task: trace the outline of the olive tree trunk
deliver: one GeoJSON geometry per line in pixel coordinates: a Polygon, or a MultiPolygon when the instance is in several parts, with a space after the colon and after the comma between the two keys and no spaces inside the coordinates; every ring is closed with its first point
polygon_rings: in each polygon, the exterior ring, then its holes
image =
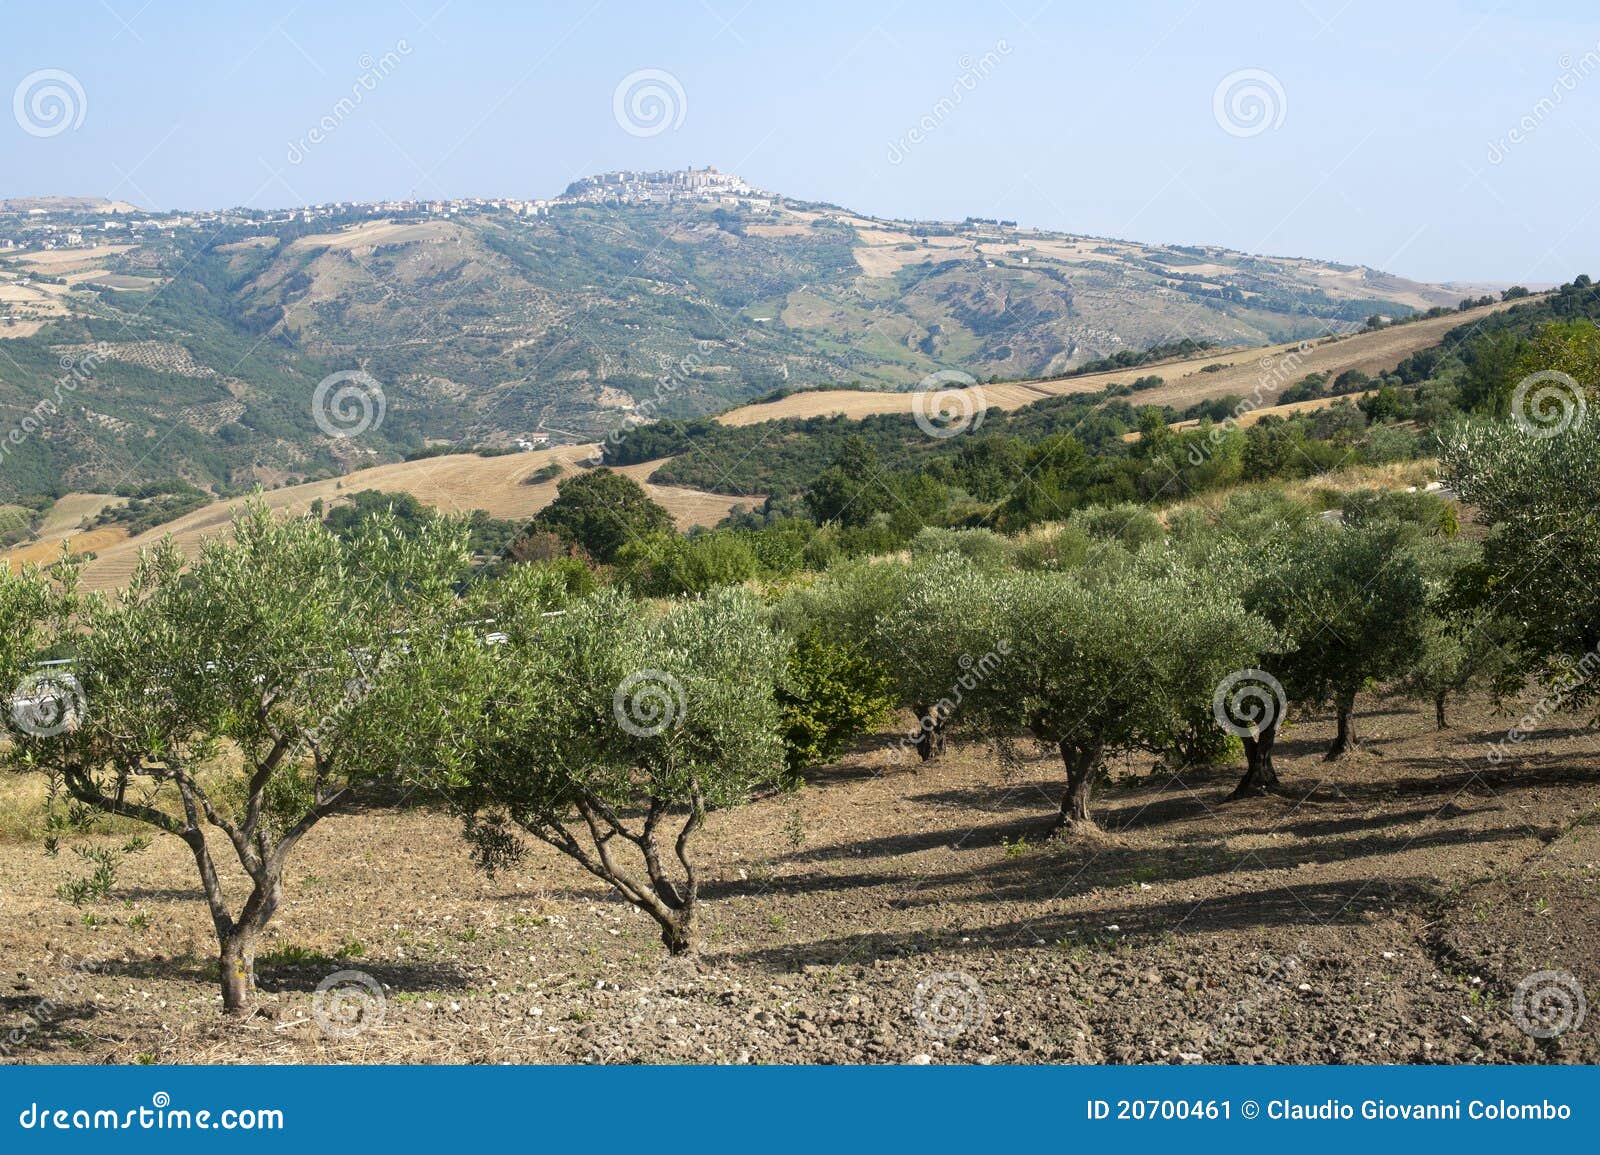
{"type": "Polygon", "coordinates": [[[1356,695],[1354,691],[1337,693],[1335,700],[1337,723],[1336,735],[1325,756],[1325,760],[1335,760],[1360,749],[1360,741],[1357,733],[1354,706],[1356,695]]]}
{"type": "Polygon", "coordinates": [[[337,808],[347,796],[342,788],[320,796],[292,827],[275,840],[265,820],[265,797],[268,781],[288,748],[282,739],[272,754],[258,766],[247,787],[244,818],[236,822],[219,810],[186,766],[174,762],[159,772],[176,786],[182,809],[181,817],[159,808],[127,798],[116,781],[109,782],[109,793],[83,763],[69,762],[62,767],[64,783],[75,800],[103,812],[147,824],[184,842],[193,857],[218,944],[219,982],[225,1012],[238,1016],[250,1012],[256,987],[255,956],[257,939],[278,908],[285,865],[297,843],[315,824],[337,808]],[[253,887],[236,918],[230,910],[206,835],[207,826],[223,833],[253,887]]]}
{"type": "Polygon", "coordinates": [[[691,784],[688,814],[671,848],[681,867],[682,879],[674,880],[664,866],[657,830],[669,807],[664,798],[651,798],[641,831],[630,830],[615,809],[594,794],[585,791],[576,804],[588,830],[594,853],[588,852],[562,823],[547,818],[543,823],[520,823],[529,833],[571,857],[597,877],[608,883],[624,900],[650,916],[660,928],[662,942],[672,955],[695,955],[699,947],[696,922],[699,876],[689,852],[691,841],[703,823],[707,807],[697,782],[691,784]],[[635,847],[646,871],[643,879],[626,867],[615,849],[618,839],[635,847]]]}
{"type": "Polygon", "coordinates": [[[1102,754],[1102,746],[1079,747],[1062,741],[1059,750],[1068,774],[1068,782],[1062,798],[1061,811],[1051,833],[1094,827],[1091,806],[1094,777],[1102,754]]]}
{"type": "Polygon", "coordinates": [[[219,969],[224,1011],[231,1015],[244,1015],[251,1009],[256,989],[255,972],[255,934],[242,929],[224,937],[221,941],[219,969]]]}
{"type": "Polygon", "coordinates": [[[914,739],[920,761],[925,763],[939,758],[945,751],[947,735],[948,712],[937,704],[931,707],[915,706],[918,719],[918,729],[914,739]]]}
{"type": "Polygon", "coordinates": [[[1279,782],[1273,759],[1273,752],[1279,727],[1275,720],[1273,724],[1252,735],[1245,735],[1242,739],[1247,761],[1247,771],[1229,798],[1235,799],[1268,794],[1277,789],[1279,782]]]}
{"type": "Polygon", "coordinates": [[[243,825],[236,825],[217,813],[196,784],[185,774],[179,778],[180,793],[191,822],[181,835],[193,855],[217,937],[219,949],[219,979],[225,1013],[244,1016],[252,1010],[257,986],[255,968],[256,946],[260,936],[276,912],[281,900],[281,881],[286,862],[300,839],[342,800],[343,790],[321,800],[275,843],[261,823],[262,799],[253,796],[243,825]],[[199,817],[201,813],[226,835],[253,887],[236,917],[230,912],[199,817]]]}

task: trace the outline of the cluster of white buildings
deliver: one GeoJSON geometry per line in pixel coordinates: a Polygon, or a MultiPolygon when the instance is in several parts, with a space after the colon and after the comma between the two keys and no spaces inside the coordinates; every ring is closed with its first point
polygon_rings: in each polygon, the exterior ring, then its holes
{"type": "Polygon", "coordinates": [[[468,213],[499,211],[529,217],[547,215],[554,207],[568,205],[664,205],[676,203],[720,204],[748,208],[772,208],[779,199],[733,175],[711,167],[676,170],[624,170],[587,177],[571,183],[561,196],[547,199],[485,198],[478,197],[422,200],[396,199],[377,202],[325,202],[293,209],[265,211],[239,208],[223,210],[142,213],[93,208],[73,209],[71,224],[50,223],[53,211],[35,207],[0,212],[0,249],[73,247],[105,243],[86,234],[117,232],[133,236],[176,229],[301,222],[352,216],[380,217],[413,216],[445,218],[468,213]]]}
{"type": "Polygon", "coordinates": [[[773,201],[772,195],[751,186],[735,174],[719,172],[714,166],[701,169],[643,171],[625,170],[600,174],[573,182],[554,204],[668,204],[678,202],[716,203],[770,208],[773,201]]]}

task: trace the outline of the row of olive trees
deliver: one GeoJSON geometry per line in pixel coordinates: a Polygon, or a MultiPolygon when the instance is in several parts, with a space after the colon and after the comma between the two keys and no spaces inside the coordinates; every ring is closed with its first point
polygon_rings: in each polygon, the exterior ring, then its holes
{"type": "Polygon", "coordinates": [[[656,920],[671,951],[693,951],[699,879],[690,846],[709,809],[734,804],[785,772],[777,689],[786,650],[751,595],[730,589],[660,608],[606,590],[571,601],[558,574],[528,566],[461,590],[469,559],[461,526],[442,521],[417,535],[379,517],[347,543],[310,518],[276,519],[258,505],[238,518],[232,540],[211,540],[191,566],[169,544],[143,557],[127,589],[112,597],[80,593],[73,563],[0,575],[0,678],[13,687],[10,767],[43,776],[84,808],[153,827],[188,846],[216,935],[224,1007],[239,1014],[251,1005],[259,938],[281,903],[289,858],[313,826],[376,784],[428,789],[459,813],[482,863],[491,868],[517,856],[524,833],[567,853],[656,920]],[[45,654],[71,655],[71,666],[37,667],[45,654]]]}
{"type": "Polygon", "coordinates": [[[425,791],[458,813],[480,865],[492,870],[516,859],[530,838],[568,855],[656,921],[671,952],[695,951],[700,880],[693,845],[708,813],[784,783],[789,770],[832,757],[894,704],[912,707],[920,723],[909,744],[931,758],[953,728],[1007,743],[1029,737],[1063,759],[1062,826],[1091,824],[1093,785],[1111,757],[1138,747],[1181,758],[1243,740],[1247,766],[1240,794],[1274,789],[1273,747],[1285,706],[1333,702],[1340,722],[1330,757],[1356,745],[1356,695],[1371,684],[1399,680],[1435,702],[1492,673],[1524,670],[1529,656],[1592,648],[1593,621],[1575,589],[1570,615],[1539,600],[1600,553],[1577,509],[1558,527],[1521,512],[1554,476],[1597,477],[1594,447],[1535,447],[1473,434],[1446,457],[1497,529],[1483,555],[1440,536],[1437,519],[1370,502],[1349,504],[1344,525],[1328,524],[1277,497],[1250,495],[1160,524],[1138,511],[1109,511],[1021,543],[977,533],[936,534],[914,544],[912,558],[848,563],[769,604],[736,588],[671,602],[640,601],[612,589],[574,596],[559,571],[526,565],[471,583],[463,527],[443,519],[416,533],[378,516],[345,541],[310,519],[276,519],[257,505],[188,566],[170,545],[143,557],[128,588],[115,596],[81,594],[72,562],[0,577],[0,682],[15,687],[8,758],[15,769],[44,775],[80,805],[169,833],[188,846],[217,936],[224,1007],[238,1013],[250,1006],[257,942],[281,901],[288,859],[312,827],[375,783],[425,791]],[[1549,636],[1498,635],[1505,616],[1476,589],[1519,558],[1533,563],[1541,584],[1494,591],[1549,636]],[[1265,674],[1266,693],[1239,694],[1240,677],[1265,674]],[[45,656],[71,657],[70,674],[38,670],[45,656]],[[1552,562],[1539,549],[1552,539],[1565,551],[1552,562]]]}
{"type": "Polygon", "coordinates": [[[1514,631],[1504,618],[1462,592],[1481,566],[1476,547],[1456,540],[1446,504],[1428,495],[1351,495],[1341,521],[1327,522],[1278,494],[1248,493],[1206,515],[1190,510],[1165,528],[1145,511],[1102,510],[1074,521],[1049,539],[1016,544],[980,531],[932,532],[914,542],[910,562],[883,559],[842,566],[789,600],[783,612],[838,642],[848,641],[893,677],[895,699],[920,719],[913,741],[923,758],[935,757],[952,727],[1003,741],[1026,734],[1061,755],[1067,774],[1060,825],[1088,822],[1091,783],[1112,755],[1141,747],[1181,764],[1225,756],[1230,734],[1241,738],[1247,765],[1235,796],[1269,792],[1280,786],[1272,753],[1287,710],[1333,706],[1337,729],[1326,755],[1332,761],[1358,748],[1357,697],[1366,688],[1388,682],[1432,703],[1442,728],[1448,696],[1488,682],[1508,668],[1514,631]]]}

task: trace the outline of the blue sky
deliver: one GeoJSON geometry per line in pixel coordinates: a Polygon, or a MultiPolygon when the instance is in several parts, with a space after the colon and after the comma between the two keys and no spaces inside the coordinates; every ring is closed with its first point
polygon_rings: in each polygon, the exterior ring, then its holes
{"type": "Polygon", "coordinates": [[[1432,280],[1558,281],[1600,270],[1600,26],[1591,3],[1290,1],[1269,4],[1151,3],[747,3],[743,0],[514,4],[406,0],[402,3],[224,5],[136,0],[49,4],[0,0],[0,100],[0,195],[111,195],[151,207],[280,206],[335,199],[556,194],[575,176],[615,168],[716,164],[766,188],[894,217],[997,216],[1075,232],[1365,263],[1432,280]],[[615,97],[623,78],[644,71],[671,104],[667,126],[618,120],[615,97]],[[69,124],[60,130],[26,100],[47,70],[68,74],[69,124]]]}

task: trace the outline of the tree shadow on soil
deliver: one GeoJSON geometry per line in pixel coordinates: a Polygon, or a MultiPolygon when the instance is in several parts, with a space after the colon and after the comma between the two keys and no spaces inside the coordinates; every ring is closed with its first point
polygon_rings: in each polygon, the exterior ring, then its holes
{"type": "Polygon", "coordinates": [[[1460,827],[1419,833],[1389,833],[1330,844],[1301,841],[1240,851],[1229,847],[1225,837],[1179,843],[1167,847],[1129,846],[1110,841],[1090,844],[1060,843],[1032,852],[961,869],[919,874],[892,870],[830,873],[825,871],[775,878],[761,882],[741,880],[706,884],[701,891],[709,898],[810,895],[878,888],[896,891],[893,908],[1070,901],[1100,891],[1114,892],[1143,884],[1169,883],[1288,870],[1310,870],[1323,864],[1458,846],[1479,847],[1544,835],[1523,826],[1480,829],[1460,827]]]}
{"type": "Polygon", "coordinates": [[[981,954],[1002,948],[1046,944],[1094,949],[1106,947],[1105,929],[1114,924],[1116,944],[1148,941],[1180,928],[1190,935],[1232,930],[1302,927],[1309,931],[1364,920],[1363,905],[1427,900],[1430,895],[1425,880],[1373,877],[1280,886],[1192,901],[1178,900],[1154,904],[1112,904],[1094,909],[1011,920],[982,928],[926,929],[845,934],[804,944],[730,953],[729,958],[778,972],[806,965],[830,966],[936,951],[947,954],[981,954]]]}
{"type": "MultiPolygon", "coordinates": [[[[100,1010],[92,1001],[64,1002],[52,997],[60,991],[44,990],[0,997],[0,1043],[9,1048],[12,1059],[31,1049],[46,1053],[75,1050],[79,1032],[74,1025],[88,1022],[99,1016],[100,1010]]],[[[0,1049],[0,1059],[7,1058],[7,1052],[0,1049]]]]}
{"type": "MultiPolygon", "coordinates": [[[[263,991],[311,991],[331,974],[344,970],[358,970],[371,976],[395,991],[418,992],[471,989],[472,977],[468,971],[453,965],[359,959],[324,959],[305,963],[276,963],[262,960],[257,962],[257,982],[263,991]]],[[[193,955],[109,961],[98,966],[97,973],[149,980],[177,980],[205,984],[217,983],[218,963],[213,959],[200,959],[193,955]]]]}
{"type": "MultiPolygon", "coordinates": [[[[1516,763],[1493,766],[1473,767],[1461,760],[1444,757],[1414,757],[1406,760],[1406,769],[1414,771],[1437,771],[1429,776],[1416,775],[1375,781],[1339,783],[1328,781],[1320,782],[1298,798],[1312,802],[1374,802],[1400,796],[1450,795],[1464,794],[1475,797],[1497,796],[1510,792],[1547,787],[1600,785],[1600,765],[1569,759],[1552,760],[1538,764],[1516,763]]],[[[1284,789],[1296,794],[1294,782],[1287,782],[1284,789]]]]}

